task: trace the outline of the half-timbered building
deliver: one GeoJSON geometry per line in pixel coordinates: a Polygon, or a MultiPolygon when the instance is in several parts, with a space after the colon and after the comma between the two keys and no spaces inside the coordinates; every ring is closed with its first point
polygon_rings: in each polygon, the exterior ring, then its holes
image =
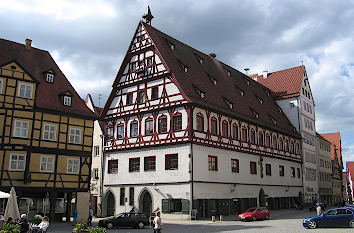
{"type": "Polygon", "coordinates": [[[96,117],[86,106],[84,102],[76,92],[48,52],[31,46],[31,40],[27,39],[25,45],[6,40],[0,38],[0,191],[8,191],[14,186],[18,195],[20,212],[29,214],[30,219],[36,213],[50,215],[52,220],[65,216],[69,221],[70,213],[71,197],[77,193],[84,192],[88,195],[90,180],[90,174],[93,122],[96,117]]]}
{"type": "Polygon", "coordinates": [[[295,205],[302,190],[301,161],[301,138],[272,97],[269,90],[242,73],[216,59],[215,54],[207,55],[179,41],[151,26],[150,21],[139,23],[128,50],[113,85],[113,89],[101,115],[106,125],[106,131],[104,152],[104,210],[107,215],[128,211],[135,207],[149,214],[156,208],[161,208],[165,218],[189,218],[189,214],[192,209],[197,209],[198,217],[207,217],[220,214],[227,215],[236,213],[250,206],[268,206],[272,208],[285,208],[295,205]]]}

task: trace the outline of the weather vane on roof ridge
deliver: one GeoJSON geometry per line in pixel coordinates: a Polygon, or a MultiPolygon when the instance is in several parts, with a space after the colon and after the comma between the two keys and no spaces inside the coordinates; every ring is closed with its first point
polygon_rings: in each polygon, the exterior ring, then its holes
{"type": "Polygon", "coordinates": [[[147,12],[141,17],[146,20],[145,21],[145,22],[150,25],[151,25],[151,21],[154,17],[151,13],[151,11],[149,6],[148,4],[147,12]]]}

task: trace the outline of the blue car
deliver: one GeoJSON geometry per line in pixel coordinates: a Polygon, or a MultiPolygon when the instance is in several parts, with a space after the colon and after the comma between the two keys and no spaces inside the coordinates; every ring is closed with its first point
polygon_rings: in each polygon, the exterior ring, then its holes
{"type": "Polygon", "coordinates": [[[329,210],[319,216],[304,219],[303,222],[303,227],[313,229],[317,227],[354,227],[354,208],[344,207],[342,208],[338,208],[329,210]]]}

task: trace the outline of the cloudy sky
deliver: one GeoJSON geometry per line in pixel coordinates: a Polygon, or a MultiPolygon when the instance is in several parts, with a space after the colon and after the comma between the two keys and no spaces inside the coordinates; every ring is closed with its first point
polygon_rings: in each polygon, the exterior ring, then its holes
{"type": "Polygon", "coordinates": [[[301,60],[306,67],[316,105],[316,125],[318,133],[323,133],[341,131],[344,161],[354,159],[354,0],[335,1],[277,0],[228,0],[150,0],[74,0],[0,0],[0,37],[6,39],[22,43],[27,38],[33,39],[33,46],[49,51],[82,98],[91,93],[97,106],[99,104],[98,95],[103,95],[99,105],[103,106],[109,94],[115,77],[141,16],[149,4],[155,18],[151,25],[205,53],[216,53],[218,59],[241,71],[246,67],[250,69],[249,73],[256,73],[265,70],[270,72],[301,65],[301,60]]]}

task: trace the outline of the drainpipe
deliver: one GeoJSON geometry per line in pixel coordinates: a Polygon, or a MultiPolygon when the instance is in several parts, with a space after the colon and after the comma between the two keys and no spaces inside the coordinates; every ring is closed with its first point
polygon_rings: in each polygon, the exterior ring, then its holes
{"type": "Polygon", "coordinates": [[[104,168],[105,164],[104,163],[104,134],[102,134],[100,135],[101,139],[101,156],[100,160],[101,164],[101,169],[100,186],[100,217],[103,217],[103,204],[102,200],[103,194],[103,190],[104,168]]]}
{"type": "Polygon", "coordinates": [[[190,217],[190,220],[192,220],[192,217],[191,212],[193,208],[194,186],[193,179],[194,179],[193,174],[193,137],[193,107],[191,107],[190,116],[190,143],[191,141],[190,148],[190,155],[189,153],[190,159],[190,196],[190,209],[189,213],[190,217]]]}
{"type": "MultiPolygon", "coordinates": [[[[305,201],[305,194],[304,177],[305,166],[304,163],[304,156],[302,143],[303,143],[301,138],[301,147],[302,161],[301,171],[302,177],[301,175],[302,181],[303,191],[302,200],[299,200],[303,203],[299,203],[303,205],[305,201]]],[[[301,102],[299,97],[298,101],[298,105],[297,109],[298,115],[298,126],[299,132],[302,138],[301,129],[301,125],[300,121],[301,121],[300,115],[300,111],[299,110],[301,106],[301,102]]]]}

